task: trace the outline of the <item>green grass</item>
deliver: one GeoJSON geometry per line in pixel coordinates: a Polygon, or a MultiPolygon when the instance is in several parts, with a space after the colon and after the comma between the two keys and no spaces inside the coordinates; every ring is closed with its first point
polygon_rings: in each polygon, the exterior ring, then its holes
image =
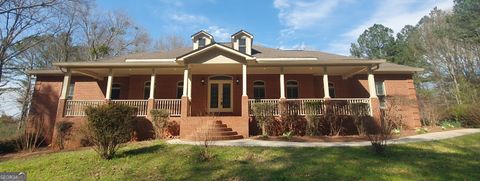
{"type": "Polygon", "coordinates": [[[54,153],[0,161],[0,172],[11,171],[21,171],[26,172],[29,180],[93,180],[97,179],[106,180],[250,180],[378,180],[480,180],[480,133],[446,140],[439,141],[390,146],[387,156],[378,156],[372,153],[369,147],[347,148],[271,148],[249,147],[212,147],[210,151],[215,155],[214,160],[207,162],[202,162],[199,157],[201,147],[180,145],[168,145],[160,141],[142,142],[129,145],[121,149],[118,156],[112,160],[101,160],[93,150],[88,150],[54,153]]]}

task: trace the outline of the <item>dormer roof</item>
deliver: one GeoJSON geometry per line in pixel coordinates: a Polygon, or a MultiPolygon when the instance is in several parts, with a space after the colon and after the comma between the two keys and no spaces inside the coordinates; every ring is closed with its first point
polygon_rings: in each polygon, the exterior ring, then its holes
{"type": "Polygon", "coordinates": [[[191,36],[192,40],[193,39],[196,37],[200,37],[198,36],[203,35],[213,40],[214,38],[212,35],[207,32],[203,30],[200,31],[192,35],[191,36]]]}
{"type": "Polygon", "coordinates": [[[241,30],[231,35],[232,40],[233,39],[238,36],[244,35],[252,39],[255,37],[250,33],[244,30],[241,30]]]}

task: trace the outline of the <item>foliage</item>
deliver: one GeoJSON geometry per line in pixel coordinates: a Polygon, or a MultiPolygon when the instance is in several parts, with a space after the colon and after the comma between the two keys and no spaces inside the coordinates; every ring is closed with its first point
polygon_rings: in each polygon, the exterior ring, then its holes
{"type": "Polygon", "coordinates": [[[363,57],[371,59],[381,59],[379,58],[391,59],[392,53],[394,46],[395,40],[393,36],[393,30],[380,24],[375,24],[363,32],[359,37],[356,43],[352,43],[350,51],[353,56],[359,57],[363,57]]]}
{"type": "Polygon", "coordinates": [[[306,113],[306,118],[307,122],[306,129],[306,134],[312,136],[316,136],[320,135],[320,117],[323,104],[321,101],[313,101],[309,102],[305,102],[304,105],[306,113]]]}
{"type": "Polygon", "coordinates": [[[17,135],[17,129],[18,123],[14,118],[14,117],[3,114],[3,115],[0,116],[0,140],[5,140],[14,138],[19,135],[17,135]]]}
{"type": "Polygon", "coordinates": [[[63,120],[56,123],[56,127],[57,143],[60,150],[64,149],[64,145],[66,140],[66,138],[70,133],[73,126],[73,122],[63,120]]]}
{"type": "Polygon", "coordinates": [[[429,132],[430,130],[426,127],[418,127],[420,128],[416,128],[415,131],[417,134],[424,134],[429,132]]]}
{"type": "Polygon", "coordinates": [[[168,126],[168,120],[170,115],[168,110],[162,109],[154,109],[150,111],[150,112],[152,116],[152,122],[155,129],[155,133],[157,138],[163,138],[163,137],[165,130],[168,126]]]}
{"type": "Polygon", "coordinates": [[[442,129],[443,130],[445,130],[453,128],[459,128],[461,127],[461,123],[459,121],[453,120],[444,120],[440,122],[439,125],[442,129]]]}
{"type": "Polygon", "coordinates": [[[253,114],[255,118],[258,123],[259,127],[261,127],[263,136],[264,135],[269,135],[268,129],[266,127],[274,121],[274,112],[276,105],[272,103],[253,103],[252,106],[253,114]]]}
{"type": "Polygon", "coordinates": [[[299,117],[300,106],[300,102],[298,101],[287,100],[280,103],[283,111],[282,111],[280,119],[280,124],[281,122],[282,129],[281,133],[290,132],[291,132],[295,135],[304,135],[305,133],[305,125],[303,119],[302,120],[300,115],[299,117]]]}
{"type": "Polygon", "coordinates": [[[325,104],[325,110],[324,119],[329,128],[329,135],[332,136],[338,136],[344,130],[343,125],[345,118],[344,116],[339,115],[336,111],[335,107],[344,107],[349,105],[346,101],[326,101],[325,104]]]}
{"type": "Polygon", "coordinates": [[[17,143],[18,149],[23,151],[30,152],[36,151],[36,149],[43,145],[46,138],[45,137],[45,133],[44,124],[45,120],[40,116],[32,115],[27,121],[27,126],[22,130],[23,132],[20,136],[17,143]]]}
{"type": "Polygon", "coordinates": [[[137,180],[141,178],[148,180],[192,180],[192,178],[204,180],[478,180],[480,173],[478,172],[480,143],[480,133],[444,140],[426,142],[390,145],[387,157],[379,157],[372,154],[368,147],[324,147],[302,148],[260,147],[211,147],[212,152],[216,154],[219,159],[215,159],[210,162],[200,162],[197,157],[200,146],[168,144],[163,141],[155,140],[128,144],[120,149],[116,158],[112,160],[105,160],[99,159],[95,152],[90,149],[81,149],[76,151],[48,153],[34,156],[23,156],[19,158],[7,158],[3,157],[0,163],[0,170],[21,170],[27,173],[30,180],[42,180],[46,178],[50,180],[86,180],[137,180]]]}
{"type": "Polygon", "coordinates": [[[130,140],[132,135],[133,123],[134,123],[136,108],[124,105],[116,104],[106,104],[95,107],[87,107],[85,111],[87,118],[87,130],[88,128],[87,136],[90,141],[94,144],[95,151],[99,154],[101,158],[106,159],[112,159],[121,144],[126,142],[130,140]]]}
{"type": "Polygon", "coordinates": [[[365,125],[368,120],[369,116],[370,118],[369,107],[370,107],[369,104],[365,103],[353,103],[349,105],[352,111],[352,115],[354,122],[355,125],[357,129],[358,134],[361,135],[365,135],[365,125]]]}
{"type": "Polygon", "coordinates": [[[282,134],[282,138],[287,140],[290,141],[292,139],[293,135],[293,131],[289,131],[287,132],[286,132],[282,134]]]}
{"type": "Polygon", "coordinates": [[[480,128],[480,107],[478,103],[474,104],[468,105],[460,105],[456,106],[452,109],[452,113],[453,119],[457,120],[461,123],[463,127],[467,127],[480,128]]]}

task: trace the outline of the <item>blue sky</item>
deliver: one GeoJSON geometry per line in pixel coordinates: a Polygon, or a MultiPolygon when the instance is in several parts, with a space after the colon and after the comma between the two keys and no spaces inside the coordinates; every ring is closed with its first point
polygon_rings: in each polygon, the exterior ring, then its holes
{"type": "Polygon", "coordinates": [[[453,0],[307,0],[248,0],[242,1],[224,0],[207,0],[203,1],[191,0],[97,0],[97,8],[102,11],[124,11],[134,19],[139,25],[147,30],[154,39],[164,35],[174,34],[182,36],[188,42],[191,34],[203,29],[212,34],[217,41],[228,41],[231,34],[241,29],[245,29],[255,36],[254,43],[261,44],[271,47],[287,49],[312,49],[347,55],[349,51],[350,43],[355,41],[358,36],[367,28],[375,23],[380,23],[392,28],[396,33],[406,24],[415,24],[434,7],[447,10],[453,6],[453,0]]]}

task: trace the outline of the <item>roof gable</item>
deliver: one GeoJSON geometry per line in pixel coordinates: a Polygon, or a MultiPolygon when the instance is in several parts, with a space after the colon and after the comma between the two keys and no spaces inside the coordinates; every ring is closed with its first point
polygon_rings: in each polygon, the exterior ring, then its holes
{"type": "Polygon", "coordinates": [[[243,63],[248,60],[254,60],[255,58],[249,55],[242,53],[224,45],[216,43],[214,43],[204,47],[190,52],[181,56],[177,57],[177,61],[189,62],[194,63],[235,63],[231,61],[233,60],[239,63],[243,63]]]}

